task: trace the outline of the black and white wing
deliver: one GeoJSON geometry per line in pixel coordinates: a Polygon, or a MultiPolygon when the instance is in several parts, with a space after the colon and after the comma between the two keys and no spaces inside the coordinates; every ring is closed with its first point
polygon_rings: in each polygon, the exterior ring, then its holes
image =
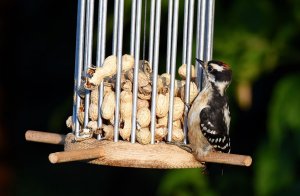
{"type": "Polygon", "coordinates": [[[229,153],[230,151],[230,139],[228,133],[229,126],[226,124],[226,120],[224,118],[224,112],[222,109],[207,107],[200,112],[200,125],[202,133],[206,138],[211,145],[218,151],[229,153]]]}

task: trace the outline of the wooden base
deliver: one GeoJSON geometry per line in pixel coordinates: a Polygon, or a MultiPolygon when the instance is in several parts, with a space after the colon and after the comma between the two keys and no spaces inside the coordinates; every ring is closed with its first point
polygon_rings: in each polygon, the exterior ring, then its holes
{"type": "Polygon", "coordinates": [[[133,143],[122,141],[117,142],[109,141],[100,141],[93,139],[86,140],[79,142],[75,142],[73,133],[66,136],[65,151],[70,151],[70,152],[83,150],[84,149],[97,149],[102,152],[100,157],[96,159],[88,161],[89,163],[103,165],[124,167],[147,168],[199,168],[204,166],[198,161],[196,161],[193,155],[173,145],[168,145],[163,143],[144,145],[137,143],[131,144],[133,143]]]}
{"type": "MultiPolygon", "coordinates": [[[[49,133],[41,132],[35,132],[31,131],[31,137],[27,139],[28,133],[26,134],[26,140],[48,143],[57,144],[57,138],[64,138],[65,144],[64,142],[65,152],[60,152],[52,153],[48,156],[51,163],[57,163],[73,161],[84,161],[93,164],[124,167],[147,168],[159,168],[163,169],[182,168],[199,168],[204,167],[203,163],[196,160],[193,155],[176,146],[163,143],[143,145],[137,143],[133,144],[129,142],[121,141],[117,142],[107,141],[99,141],[93,138],[79,142],[76,142],[73,134],[68,134],[65,136],[57,134],[54,135],[49,133]],[[32,138],[33,134],[37,137],[32,138]]],[[[204,157],[196,158],[204,162],[212,162],[226,164],[245,166],[251,166],[252,160],[250,156],[230,154],[220,153],[211,153],[204,157]]]]}

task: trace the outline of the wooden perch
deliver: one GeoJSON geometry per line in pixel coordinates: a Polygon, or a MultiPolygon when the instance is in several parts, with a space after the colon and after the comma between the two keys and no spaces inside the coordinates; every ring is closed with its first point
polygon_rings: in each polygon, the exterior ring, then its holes
{"type": "MultiPolygon", "coordinates": [[[[86,161],[93,164],[125,167],[148,168],[162,168],[166,169],[179,168],[196,168],[205,167],[202,163],[196,160],[193,155],[183,150],[176,146],[163,143],[144,145],[136,143],[133,144],[125,141],[114,142],[110,141],[99,141],[95,139],[90,139],[79,142],[76,142],[73,134],[68,134],[65,138],[65,151],[50,154],[49,159],[51,163],[59,163],[73,161],[86,161]]],[[[252,160],[250,156],[231,154],[219,153],[215,152],[207,155],[198,159],[204,162],[209,162],[245,166],[251,166],[252,160]]],[[[28,141],[32,141],[48,143],[55,143],[54,134],[58,138],[62,138],[62,135],[58,134],[33,131],[27,131],[32,134],[28,141]],[[48,134],[52,137],[44,137],[48,134]]]]}
{"type": "Polygon", "coordinates": [[[104,155],[104,151],[102,149],[98,148],[94,148],[90,149],[85,149],[74,151],[68,151],[52,153],[49,156],[49,161],[54,164],[55,163],[59,163],[75,161],[90,160],[98,158],[103,156],[104,155]]]}
{"type": "Polygon", "coordinates": [[[204,162],[211,162],[216,163],[233,165],[242,166],[250,166],[252,163],[252,159],[251,157],[246,155],[231,154],[223,153],[214,152],[210,153],[204,157],[199,157],[199,161],[200,160],[204,162]]]}
{"type": "Polygon", "coordinates": [[[38,142],[52,144],[64,145],[65,144],[65,140],[66,136],[61,134],[45,132],[29,130],[25,132],[25,139],[28,141],[38,142]]]}

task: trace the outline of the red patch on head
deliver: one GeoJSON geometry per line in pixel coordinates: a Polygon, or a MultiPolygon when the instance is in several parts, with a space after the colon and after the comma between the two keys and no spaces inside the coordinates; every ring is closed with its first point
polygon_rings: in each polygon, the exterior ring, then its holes
{"type": "Polygon", "coordinates": [[[230,65],[227,64],[222,62],[222,66],[226,69],[229,70],[230,69],[230,65]]]}

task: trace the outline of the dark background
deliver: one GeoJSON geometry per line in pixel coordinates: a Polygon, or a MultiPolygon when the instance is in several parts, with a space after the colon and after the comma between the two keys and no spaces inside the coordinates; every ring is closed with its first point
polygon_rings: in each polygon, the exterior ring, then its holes
{"type": "MultiPolygon", "coordinates": [[[[235,78],[229,90],[232,115],[232,136],[233,153],[248,154],[253,156],[253,166],[247,168],[224,166],[224,174],[219,173],[219,168],[211,171],[209,175],[203,175],[198,169],[176,170],[159,170],[118,168],[92,165],[81,163],[71,163],[52,165],[48,160],[49,153],[63,150],[62,146],[25,142],[24,135],[26,130],[31,129],[65,134],[69,132],[65,125],[65,121],[72,112],[72,97],[75,54],[75,46],[77,1],[33,1],[1,0],[0,5],[0,158],[0,195],[117,195],[121,194],[144,195],[263,195],[287,194],[295,195],[300,193],[299,163],[300,151],[299,101],[293,100],[299,97],[299,47],[300,4],[296,1],[261,1],[257,2],[232,0],[224,2],[216,1],[215,44],[214,56],[231,64],[235,78]],[[285,90],[285,84],[292,87],[285,90]]],[[[163,17],[166,21],[167,2],[163,1],[163,17]]],[[[165,50],[159,54],[162,60],[165,50]]],[[[128,2],[125,7],[128,11],[130,7],[128,2]]],[[[180,44],[183,35],[179,33],[180,44]]],[[[112,12],[107,17],[112,19],[112,12]]],[[[108,44],[112,42],[108,36],[108,44]]],[[[128,42],[124,48],[128,49],[128,42]]]]}

